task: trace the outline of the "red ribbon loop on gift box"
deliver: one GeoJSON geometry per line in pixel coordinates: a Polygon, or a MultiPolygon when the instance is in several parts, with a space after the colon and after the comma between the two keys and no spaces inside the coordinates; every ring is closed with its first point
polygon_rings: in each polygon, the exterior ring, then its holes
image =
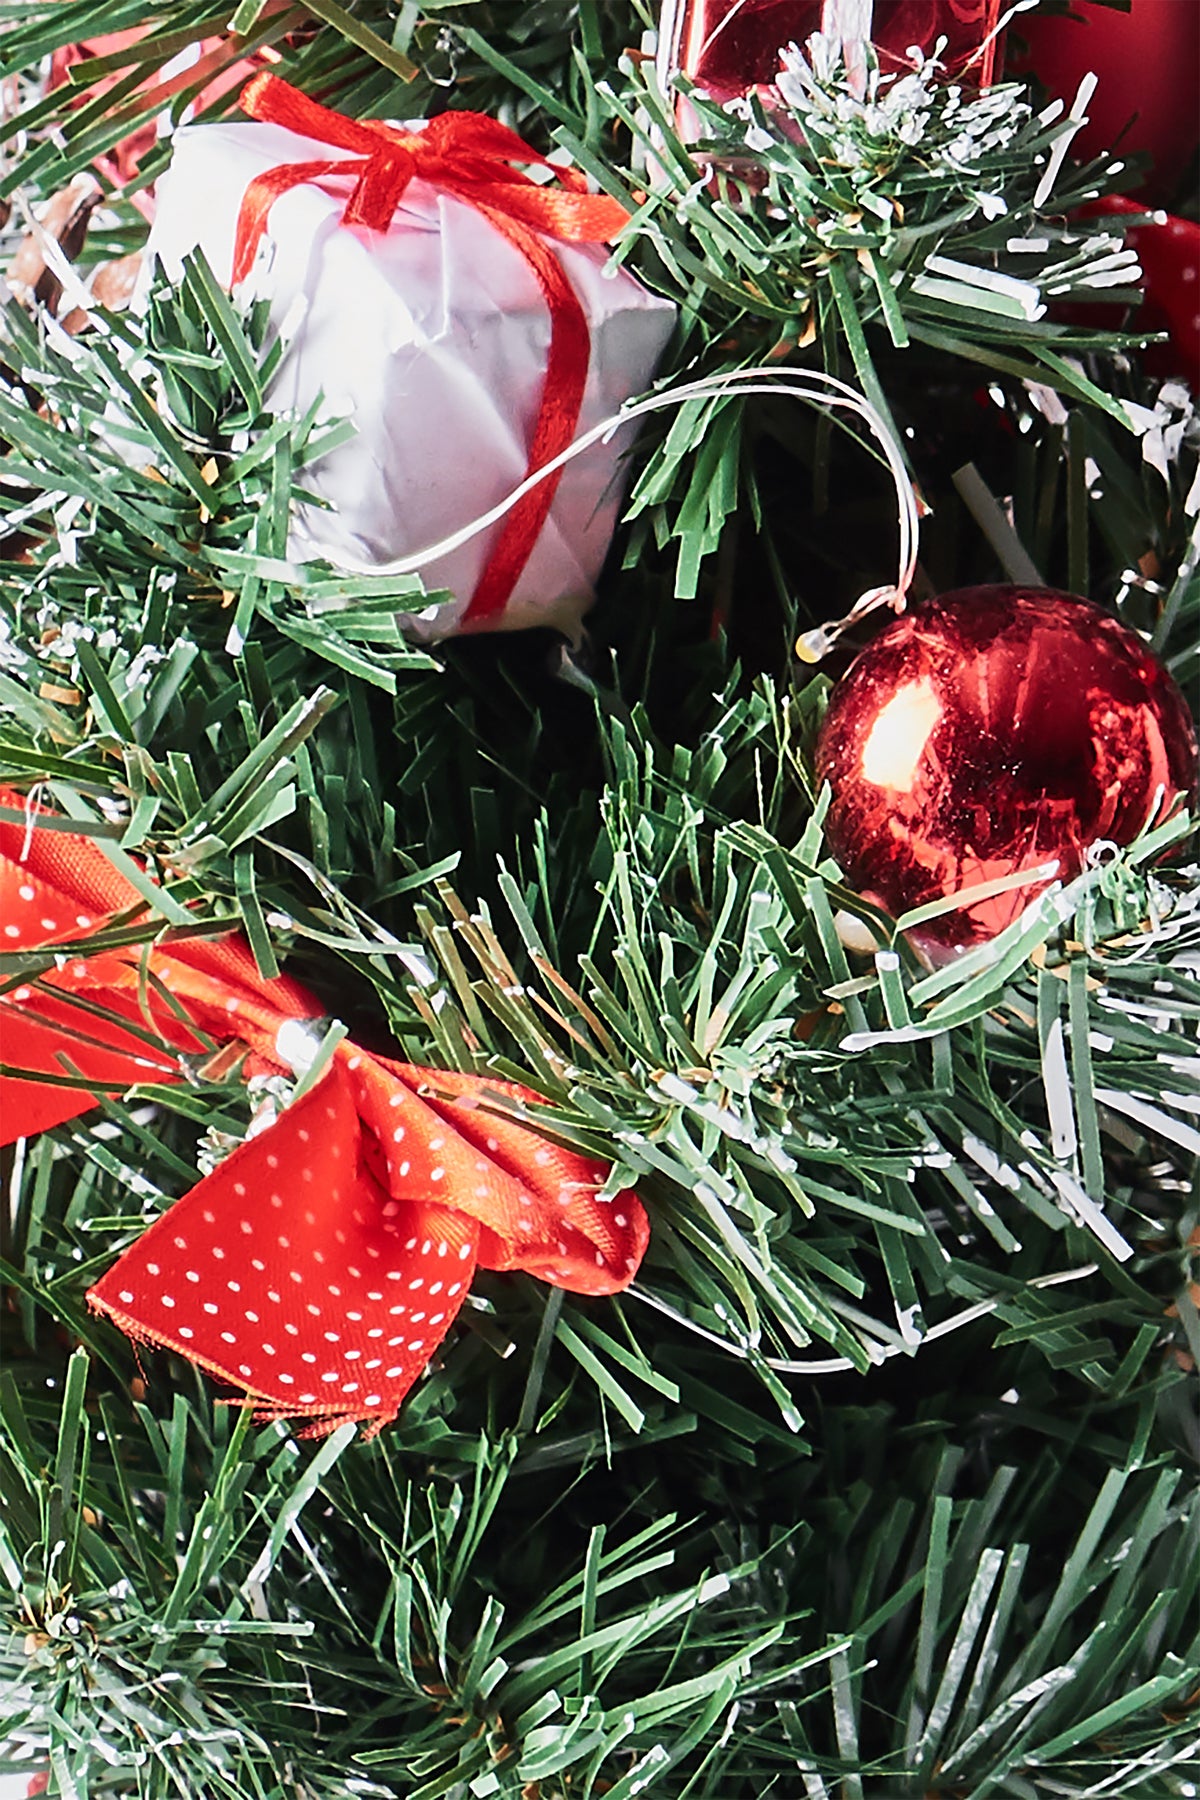
{"type": "MultiPolygon", "coordinates": [[[[526,469],[526,478],[559,454],[574,438],[586,385],[591,338],[581,304],[545,236],[578,243],[610,241],[628,221],[624,208],[608,197],[588,193],[580,173],[553,165],[497,120],[470,112],[450,112],[434,118],[420,132],[405,132],[378,121],[354,121],[316,102],[274,75],[257,75],[243,90],[239,104],[251,116],[352,154],[344,157],[275,166],[253,179],[246,191],[238,219],[232,278],[234,285],[249,273],[274,202],[292,187],[332,177],[356,177],[342,223],[385,231],[409,183],[416,178],[476,209],[521,254],[537,281],[548,308],[551,330],[546,372],[526,469]],[[513,164],[552,167],[558,186],[541,185],[513,164]]],[[[486,628],[504,608],[544,526],[562,472],[543,481],[511,509],[462,619],[463,628],[486,628]]]]}
{"type": "MultiPolygon", "coordinates": [[[[474,1269],[519,1270],[590,1296],[619,1292],[632,1280],[649,1239],[646,1214],[633,1193],[601,1197],[609,1165],[563,1148],[537,1130],[538,1095],[515,1084],[392,1061],[342,1040],[319,1080],[151,1225],[89,1292],[88,1302],[136,1339],[172,1349],[247,1394],[264,1417],[303,1416],[315,1435],[353,1418],[377,1429],[396,1415],[404,1396],[446,1334],[468,1293],[474,1269]]],[[[262,978],[246,941],[166,931],[156,944],[91,949],[87,940],[146,910],[142,897],[92,841],[38,811],[0,821],[0,917],[5,951],[50,953],[0,996],[4,1070],[0,1077],[0,1143],[67,1121],[97,1104],[94,1091],[183,1080],[182,1056],[210,1056],[219,1045],[243,1046],[246,1074],[291,1073],[293,1041],[318,1042],[320,1004],[294,980],[262,978]]],[[[0,791],[0,806],[20,813],[20,798],[0,791]]]]}

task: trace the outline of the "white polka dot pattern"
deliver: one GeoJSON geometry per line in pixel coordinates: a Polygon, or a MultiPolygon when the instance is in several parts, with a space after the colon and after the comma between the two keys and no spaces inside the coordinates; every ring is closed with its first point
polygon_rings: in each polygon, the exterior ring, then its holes
{"type": "MultiPolygon", "coordinates": [[[[306,1415],[312,1433],[353,1418],[377,1427],[391,1418],[443,1339],[468,1292],[476,1262],[495,1270],[522,1269],[583,1294],[612,1294],[628,1285],[644,1253],[649,1226],[636,1196],[600,1197],[608,1166],[557,1146],[539,1127],[552,1121],[534,1093],[509,1083],[389,1062],[343,1041],[318,1084],[269,1126],[263,1125],[123,1255],[87,1298],[134,1338],[171,1348],[248,1394],[264,1416],[306,1415]]],[[[149,989],[137,949],[56,958],[0,999],[7,1061],[54,1077],[66,1051],[87,1076],[114,1088],[179,1078],[178,1053],[201,1047],[194,1028],[229,1048],[231,1066],[249,1052],[248,1069],[279,1069],[280,1028],[320,1016],[316,1001],[287,977],[263,979],[243,938],[180,941],[151,951],[149,989]],[[163,1046],[146,1043],[142,1006],[148,1000],[163,1046]],[[104,1011],[83,1013],[71,1001],[75,993],[104,1011]]],[[[6,946],[22,949],[81,939],[114,913],[142,905],[138,894],[86,837],[37,829],[36,809],[29,828],[0,819],[0,917],[6,946]]],[[[95,1102],[85,1089],[6,1077],[0,1137],[32,1134],[87,1110],[95,1102]]],[[[19,811],[20,798],[0,791],[4,804],[19,811]]]]}
{"type": "Polygon", "coordinates": [[[390,1419],[445,1334],[457,1308],[405,1335],[364,1394],[360,1368],[383,1329],[375,1322],[379,1312],[402,1328],[449,1258],[471,1278],[479,1227],[452,1208],[414,1197],[392,1217],[384,1216],[387,1197],[365,1155],[350,1164],[334,1148],[361,1135],[353,1077],[341,1064],[284,1115],[283,1126],[248,1141],[139,1240],[91,1293],[92,1304],[144,1337],[169,1346],[184,1338],[188,1357],[253,1395],[265,1414],[308,1414],[325,1429],[349,1418],[390,1419]],[[380,1281],[402,1277],[405,1299],[388,1307],[380,1281]],[[304,1211],[298,1204],[305,1169],[311,1173],[304,1211]],[[270,1205],[276,1191],[285,1199],[282,1213],[270,1205]],[[226,1272],[233,1257],[239,1273],[231,1279],[226,1272]]]}
{"type": "MultiPolygon", "coordinates": [[[[178,1065],[144,1040],[144,1020],[138,1016],[136,980],[127,983],[130,993],[113,1007],[141,1028],[134,1038],[119,1025],[73,1003],[75,995],[92,1001],[96,985],[106,989],[121,966],[113,955],[64,962],[39,975],[39,987],[21,986],[0,997],[5,1063],[47,1075],[64,1072],[64,1052],[75,1070],[111,1088],[178,1078],[178,1065]]],[[[0,949],[12,952],[79,940],[95,923],[67,893],[35,876],[10,847],[14,835],[23,849],[24,831],[19,827],[0,827],[0,949]]],[[[94,1102],[78,1089],[4,1078],[5,1104],[0,1143],[19,1135],[32,1135],[72,1117],[94,1102]]],[[[184,1033],[188,1049],[200,1047],[184,1033]]]]}
{"type": "Polygon", "coordinates": [[[466,1296],[476,1262],[499,1270],[521,1268],[585,1294],[613,1293],[628,1284],[644,1250],[648,1227],[641,1206],[626,1195],[617,1206],[596,1197],[608,1168],[547,1142],[524,1122],[479,1107],[481,1093],[515,1110],[536,1098],[523,1090],[452,1073],[421,1070],[358,1052],[336,1055],[324,1078],[268,1131],[251,1138],[139,1240],[89,1294],[90,1302],[133,1335],[177,1349],[252,1396],[264,1416],[308,1416],[310,1431],[326,1431],[347,1418],[387,1423],[444,1338],[466,1296]]]}

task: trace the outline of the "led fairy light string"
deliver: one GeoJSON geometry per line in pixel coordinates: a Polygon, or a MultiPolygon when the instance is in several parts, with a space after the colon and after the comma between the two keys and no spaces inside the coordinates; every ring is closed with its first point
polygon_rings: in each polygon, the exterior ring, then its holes
{"type": "Polygon", "coordinates": [[[720,373],[654,393],[629,403],[575,439],[568,447],[518,484],[502,501],[435,543],[389,563],[388,574],[414,573],[452,552],[505,517],[531,491],[588,449],[639,418],[691,402],[754,395],[775,396],[805,401],[823,411],[849,413],[863,421],[877,443],[894,482],[897,504],[899,538],[896,582],[868,589],[841,619],[804,633],[797,645],[797,653],[808,662],[820,661],[850,624],[884,604],[902,613],[915,571],[918,550],[919,520],[917,501],[897,439],[875,407],[858,390],[825,372],[761,368],[720,373]]]}

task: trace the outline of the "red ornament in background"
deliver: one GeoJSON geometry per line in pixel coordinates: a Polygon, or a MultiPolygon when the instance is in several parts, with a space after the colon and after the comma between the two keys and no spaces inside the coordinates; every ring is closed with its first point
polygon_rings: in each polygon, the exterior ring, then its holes
{"type": "MultiPolygon", "coordinates": [[[[636,1195],[601,1196],[610,1166],[556,1144],[537,1129],[535,1092],[484,1076],[416,1067],[373,1054],[342,1038],[316,1083],[243,1143],[143,1233],[88,1292],[88,1302],[136,1340],[166,1347],[246,1393],[262,1417],[303,1417],[309,1436],[361,1419],[372,1433],[389,1420],[454,1323],[477,1267],[523,1271],[593,1296],[627,1288],[645,1251],[649,1223],[636,1195]]],[[[245,939],[183,934],[148,946],[93,950],[90,940],[116,917],[144,911],[143,898],[90,839],[62,829],[35,806],[0,788],[0,946],[24,957],[29,978],[0,992],[0,1145],[76,1118],[98,1104],[79,1077],[103,1091],[185,1079],[185,1059],[226,1045],[225,1068],[282,1075],[309,1065],[322,1032],[319,1002],[289,977],[262,978],[245,939]]]]}
{"type": "Polygon", "coordinates": [[[986,86],[990,83],[995,45],[986,41],[997,24],[1000,0],[773,0],[669,0],[663,10],[661,31],[671,68],[685,74],[714,99],[726,100],[773,82],[780,66],[779,49],[791,43],[802,45],[816,31],[847,37],[870,37],[885,72],[907,71],[911,46],[931,55],[939,38],[948,40],[940,58],[947,74],[986,86]]]}
{"type": "MultiPolygon", "coordinates": [[[[1057,860],[1059,880],[1070,880],[1084,868],[1088,847],[1102,840],[1128,845],[1146,825],[1196,794],[1196,738],[1183,697],[1161,664],[1135,635],[1089,602],[1042,589],[978,586],[928,601],[891,624],[860,654],[835,692],[817,746],[816,773],[833,791],[826,832],[848,880],[895,916],[970,887],[1057,860]]],[[[919,942],[939,954],[985,942],[1011,922],[1047,884],[1043,879],[943,916],[920,929],[919,942]]]]}
{"type": "MultiPolygon", "coordinates": [[[[1153,222],[1126,229],[1126,241],[1137,253],[1142,268],[1144,301],[1135,318],[1138,329],[1168,332],[1169,343],[1150,347],[1143,353],[1146,369],[1164,376],[1183,375],[1200,394],[1200,222],[1166,215],[1153,222]]],[[[1126,216],[1145,214],[1147,205],[1124,196],[1108,196],[1084,208],[1086,215],[1105,215],[1119,222],[1126,216]]]]}
{"type": "Polygon", "coordinates": [[[1169,202],[1200,141],[1200,110],[1197,103],[1197,73],[1200,68],[1200,4],[1195,0],[1131,0],[1131,11],[1124,12],[1086,0],[1073,0],[1072,13],[1020,15],[1008,32],[1008,74],[1023,80],[1035,75],[1052,95],[1071,102],[1085,73],[1095,72],[1099,84],[1087,108],[1089,122],[1073,141],[1071,155],[1085,161],[1116,147],[1119,156],[1148,151],[1154,162],[1141,190],[1158,204],[1169,202]]]}

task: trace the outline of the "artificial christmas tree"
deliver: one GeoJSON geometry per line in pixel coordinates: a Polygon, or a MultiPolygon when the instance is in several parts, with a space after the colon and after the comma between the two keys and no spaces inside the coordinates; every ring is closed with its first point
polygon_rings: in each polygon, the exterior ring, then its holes
{"type": "MultiPolygon", "coordinates": [[[[6,234],[47,270],[3,310],[0,818],[11,880],[0,995],[8,1092],[2,1385],[4,1770],[33,1791],[85,1796],[793,1797],[809,1800],[1188,1794],[1200,1752],[1195,1361],[1200,1352],[1194,1199],[1198,895],[1186,814],[1160,813],[933,970],[918,955],[921,926],[960,905],[953,893],[896,920],[834,860],[813,753],[831,692],[895,607],[998,581],[1085,595],[1146,646],[1187,694],[1195,671],[1200,433],[1187,387],[1153,377],[1138,334],[1139,270],[1116,217],[1087,210],[1139,172],[1070,161],[1076,123],[1018,87],[960,88],[924,63],[899,78],[836,41],[788,47],[773,102],[690,98],[689,143],[654,73],[649,14],[626,4],[200,8],[37,4],[8,9],[6,234]],[[580,647],[544,629],[417,644],[403,621],[436,603],[415,574],[294,558],[288,540],[322,456],[353,440],[354,421],[276,400],[286,341],[201,258],[141,274],[134,306],[105,308],[98,272],[142,250],[174,123],[203,92],[206,118],[236,107],[209,84],[246,57],[353,121],[490,113],[625,211],[614,257],[680,318],[621,473],[629,494],[580,647]],[[256,1220],[303,1244],[285,1374],[381,1342],[304,1219],[303,1166],[322,1171],[328,1226],[380,1250],[406,1207],[440,1210],[431,1142],[447,1121],[505,1183],[528,1151],[543,1236],[533,1257],[491,1255],[455,1139],[453,1225],[404,1251],[430,1288],[464,1230],[487,1249],[455,1316],[403,1342],[403,1407],[283,1403],[258,1376],[266,1342],[195,1355],[197,1329],[253,1330],[256,1220]],[[165,1235],[208,1257],[187,1329],[124,1337],[157,1304],[165,1235]],[[65,246],[38,208],[90,169],[103,194],[65,246]],[[105,873],[100,903],[41,909],[83,850],[105,873]],[[392,1097],[421,1124],[424,1193],[404,1189],[392,1097]],[[54,53],[119,32],[74,89],[48,85],[54,53]],[[236,1000],[291,997],[244,1026],[198,980],[237,968],[236,1000]],[[343,1145],[364,1219],[338,1223],[332,1150],[343,1145]],[[111,152],[140,128],[147,147],[121,190],[111,152]],[[301,1167],[327,1096],[346,1116],[301,1167]],[[245,1197],[228,1243],[206,1195],[245,1197]],[[1072,322],[1101,299],[1110,331],[1072,322]],[[314,1442],[298,1431],[366,1410],[314,1442]]],[[[477,449],[447,433],[429,477],[449,487],[477,449]]],[[[1163,202],[1194,217],[1194,175],[1163,202]]]]}

